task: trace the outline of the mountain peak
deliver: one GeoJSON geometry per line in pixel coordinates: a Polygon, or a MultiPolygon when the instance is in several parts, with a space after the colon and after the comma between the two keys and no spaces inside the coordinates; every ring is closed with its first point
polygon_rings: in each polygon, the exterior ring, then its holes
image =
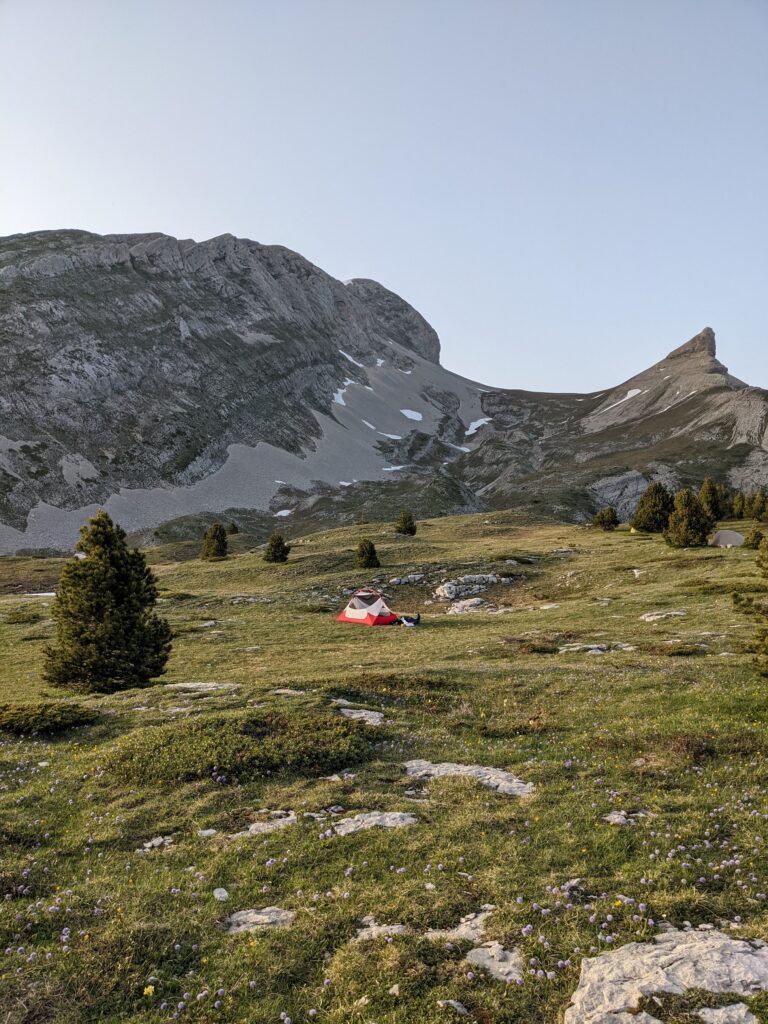
{"type": "Polygon", "coordinates": [[[670,359],[690,356],[693,355],[704,354],[712,358],[716,357],[716,343],[714,331],[709,327],[705,327],[701,332],[679,347],[671,352],[667,358],[670,359]]]}

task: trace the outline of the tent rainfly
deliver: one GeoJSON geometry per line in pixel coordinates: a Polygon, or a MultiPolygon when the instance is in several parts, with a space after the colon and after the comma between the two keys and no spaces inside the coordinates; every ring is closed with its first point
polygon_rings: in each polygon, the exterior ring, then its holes
{"type": "Polygon", "coordinates": [[[743,535],[737,531],[727,530],[720,530],[715,533],[710,543],[710,546],[725,548],[740,547],[744,545],[745,539],[743,535]]]}
{"type": "Polygon", "coordinates": [[[371,588],[360,588],[353,593],[346,607],[337,617],[337,621],[370,626],[390,625],[398,622],[398,617],[389,609],[382,594],[371,588]]]}

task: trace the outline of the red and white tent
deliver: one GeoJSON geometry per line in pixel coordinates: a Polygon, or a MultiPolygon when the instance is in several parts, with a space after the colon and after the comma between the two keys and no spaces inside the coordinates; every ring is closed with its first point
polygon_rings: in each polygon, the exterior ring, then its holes
{"type": "Polygon", "coordinates": [[[361,588],[354,592],[345,609],[337,616],[337,621],[370,626],[390,625],[398,621],[398,617],[389,609],[382,594],[371,588],[361,588]]]}

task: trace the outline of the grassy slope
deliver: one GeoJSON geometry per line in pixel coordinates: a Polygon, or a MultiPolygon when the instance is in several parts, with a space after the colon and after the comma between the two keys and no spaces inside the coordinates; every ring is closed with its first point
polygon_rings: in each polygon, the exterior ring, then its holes
{"type": "MultiPolygon", "coordinates": [[[[436,1000],[458,998],[480,1022],[558,1021],[577,983],[581,955],[652,935],[659,922],[740,922],[737,934],[768,936],[768,863],[764,852],[768,737],[765,694],[746,653],[753,624],[732,610],[730,591],[760,588],[752,551],[670,551],[660,539],[561,527],[524,527],[513,515],[496,514],[421,523],[416,539],[397,539],[379,523],[318,534],[297,543],[287,566],[268,566],[237,537],[237,556],[217,565],[188,560],[195,548],[182,544],[152,551],[167,614],[178,633],[166,682],[197,680],[238,683],[238,690],[188,696],[163,687],[88,701],[105,712],[99,723],[55,741],[6,739],[0,743],[0,831],[5,838],[0,879],[4,893],[28,886],[1,905],[0,987],[9,1022],[160,1021],[182,1000],[180,1019],[273,1022],[285,1011],[296,1023],[317,1007],[322,1022],[434,1022],[448,1019],[436,1000]],[[266,707],[324,709],[336,695],[385,711],[392,724],[374,732],[375,747],[354,778],[340,783],[280,774],[238,786],[204,781],[142,785],[112,767],[112,747],[154,725],[255,702],[266,707]],[[425,570],[428,580],[499,567],[527,578],[484,594],[514,609],[505,615],[446,616],[427,587],[389,587],[395,609],[422,611],[422,628],[367,630],[335,623],[343,588],[371,581],[371,574],[351,570],[353,548],[360,535],[373,536],[384,564],[378,578],[425,570]],[[468,971],[460,952],[415,935],[360,945],[348,943],[364,915],[414,928],[449,927],[484,903],[495,903],[487,934],[517,948],[545,974],[509,988],[468,971]],[[421,819],[416,827],[321,840],[313,819],[265,838],[227,841],[263,807],[314,812],[335,803],[351,814],[373,809],[412,811],[421,819]],[[508,767],[537,788],[523,801],[456,779],[416,785],[427,802],[414,803],[399,763],[411,756],[508,767]],[[298,914],[288,930],[228,938],[218,925],[227,911],[271,905],[290,908],[298,914]],[[542,643],[620,641],[637,649],[601,655],[521,653],[519,639],[542,643]],[[612,828],[599,819],[615,807],[651,812],[636,827],[612,828]],[[145,839],[173,833],[174,847],[144,856],[133,852],[145,839]],[[561,898],[550,889],[574,877],[594,900],[561,898]],[[685,607],[688,617],[645,624],[642,612],[685,607]],[[665,642],[707,643],[700,656],[669,656],[681,644],[665,642]],[[271,686],[305,688],[302,698],[272,697],[271,686]],[[519,569],[498,560],[519,555],[537,559],[519,569]],[[217,885],[231,893],[225,908],[211,896],[217,885]],[[265,598],[258,604],[231,604],[238,594],[265,598]],[[198,838],[198,828],[219,828],[214,838],[198,838]]],[[[46,598],[0,597],[0,699],[28,700],[45,692],[38,674],[44,638],[50,631],[46,598]],[[22,610],[38,621],[9,623],[22,610]]],[[[24,573],[47,563],[0,561],[0,571],[26,590],[46,589],[24,573]]],[[[682,1001],[671,1002],[659,1019],[690,1021],[682,1001]]],[[[752,1005],[764,1021],[768,1002],[752,1005]]]]}

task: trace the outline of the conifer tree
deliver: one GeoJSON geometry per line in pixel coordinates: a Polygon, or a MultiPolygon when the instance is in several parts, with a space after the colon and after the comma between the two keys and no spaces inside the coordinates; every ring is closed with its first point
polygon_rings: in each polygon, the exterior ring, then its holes
{"type": "Polygon", "coordinates": [[[759,520],[763,519],[768,509],[768,503],[764,489],[758,489],[751,492],[747,497],[745,505],[745,517],[759,520]]]}
{"type": "Polygon", "coordinates": [[[204,560],[218,560],[226,558],[228,553],[228,548],[227,535],[223,526],[219,523],[214,523],[205,533],[200,554],[200,558],[204,560]]]}
{"type": "Polygon", "coordinates": [[[699,500],[705,512],[714,523],[721,518],[720,497],[717,487],[711,477],[706,477],[699,491],[699,500]]]}
{"type": "Polygon", "coordinates": [[[685,488],[677,492],[674,499],[674,509],[669,518],[668,526],[664,533],[665,540],[672,546],[677,547],[705,546],[714,523],[704,509],[699,499],[692,490],[685,488]]]}
{"type": "Polygon", "coordinates": [[[274,531],[268,539],[264,555],[264,561],[271,563],[283,563],[287,561],[291,548],[284,540],[283,535],[274,531]]]}
{"type": "Polygon", "coordinates": [[[738,491],[733,495],[732,506],[732,516],[736,519],[743,519],[745,512],[745,497],[743,491],[738,491]]]}
{"type": "Polygon", "coordinates": [[[673,496],[662,482],[655,482],[650,484],[641,497],[631,524],[637,530],[650,533],[662,533],[666,528],[674,505],[673,496]]]}
{"type": "Polygon", "coordinates": [[[356,550],[355,563],[356,568],[376,568],[380,567],[380,562],[378,558],[375,546],[371,540],[367,538],[362,538],[359,543],[356,550]]]}
{"type": "Polygon", "coordinates": [[[141,551],[129,549],[124,530],[102,510],[83,527],[76,549],[83,557],[71,560],[62,572],[53,609],[56,631],[55,642],[46,650],[43,675],[47,683],[80,691],[107,693],[134,687],[144,687],[164,672],[171,645],[171,632],[168,623],[153,612],[157,597],[156,581],[141,551]]]}
{"type": "Polygon", "coordinates": [[[417,526],[414,518],[411,512],[407,510],[402,510],[396,523],[394,528],[396,533],[404,535],[414,536],[417,531],[417,526]]]}
{"type": "Polygon", "coordinates": [[[607,531],[613,531],[619,524],[619,518],[613,506],[609,506],[600,510],[594,517],[592,521],[593,525],[607,531]]]}
{"type": "Polygon", "coordinates": [[[721,482],[715,484],[718,497],[718,503],[719,519],[727,519],[733,517],[733,493],[729,486],[721,482]]]}
{"type": "Polygon", "coordinates": [[[753,527],[747,535],[743,547],[754,550],[758,550],[762,542],[765,538],[763,531],[756,527],[753,527]]]}

